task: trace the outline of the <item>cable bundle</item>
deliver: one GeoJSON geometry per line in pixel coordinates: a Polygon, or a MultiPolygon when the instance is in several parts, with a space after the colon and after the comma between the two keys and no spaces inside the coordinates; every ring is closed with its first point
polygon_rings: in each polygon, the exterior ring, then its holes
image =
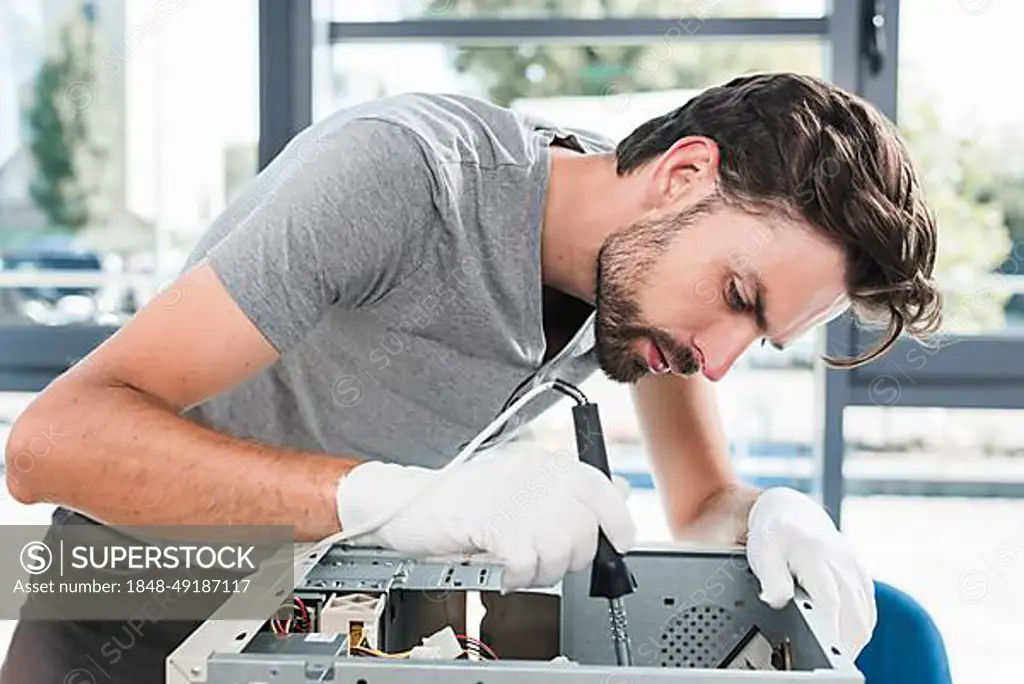
{"type": "Polygon", "coordinates": [[[456,635],[461,645],[462,644],[466,654],[475,654],[479,659],[494,660],[498,660],[499,658],[492,648],[482,641],[466,635],[456,635]]]}
{"type": "Polygon", "coordinates": [[[271,627],[275,634],[282,636],[295,632],[304,633],[311,631],[312,627],[312,620],[304,603],[298,596],[292,596],[290,606],[292,610],[292,616],[282,622],[281,617],[275,617],[271,622],[271,627]],[[297,609],[298,615],[294,616],[297,609]]]}

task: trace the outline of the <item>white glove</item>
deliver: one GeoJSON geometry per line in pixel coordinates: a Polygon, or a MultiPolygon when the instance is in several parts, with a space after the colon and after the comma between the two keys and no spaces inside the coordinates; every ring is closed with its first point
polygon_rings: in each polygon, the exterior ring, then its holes
{"type": "Polygon", "coordinates": [[[358,536],[351,541],[393,549],[413,557],[483,552],[496,556],[504,566],[503,591],[556,584],[567,572],[583,570],[596,556],[599,526],[620,553],[629,550],[636,542],[636,528],[621,490],[597,469],[564,452],[546,454],[538,450],[504,449],[496,453],[479,455],[472,460],[442,471],[373,461],[360,464],[339,480],[337,492],[338,513],[343,529],[362,529],[403,502],[410,501],[397,515],[374,531],[358,536]]]}
{"type": "Polygon", "coordinates": [[[847,657],[855,658],[871,638],[877,619],[873,582],[823,508],[808,496],[789,488],[779,487],[766,490],[757,497],[748,515],[747,554],[749,565],[761,584],[761,600],[775,608],[781,608],[794,597],[794,576],[807,593],[845,648],[847,657]]]}

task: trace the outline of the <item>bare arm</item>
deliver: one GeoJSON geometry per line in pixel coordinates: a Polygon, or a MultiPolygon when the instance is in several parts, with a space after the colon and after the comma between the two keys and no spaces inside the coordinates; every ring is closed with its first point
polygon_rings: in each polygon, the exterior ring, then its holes
{"type": "Polygon", "coordinates": [[[45,389],[15,422],[6,448],[7,482],[13,496],[23,503],[47,502],[66,506],[104,522],[121,525],[218,524],[293,525],[299,541],[319,539],[338,530],[334,482],[357,462],[322,454],[290,452],[223,435],[179,416],[180,411],[239,383],[275,361],[277,353],[234,302],[211,269],[203,263],[157,297],[117,333],[45,389]]]}
{"type": "Polygon", "coordinates": [[[720,515],[708,515],[728,501],[730,514],[739,513],[741,519],[745,511],[732,505],[734,499],[751,500],[753,490],[741,484],[729,461],[727,441],[715,401],[713,384],[703,377],[651,376],[640,381],[633,387],[633,399],[651,459],[654,476],[664,504],[670,527],[674,535],[728,541],[735,537],[732,523],[744,523],[743,519],[725,521],[720,515]],[[698,529],[697,525],[706,519],[715,521],[715,529],[698,529]],[[721,525],[726,522],[730,529],[724,530],[721,525]]]}

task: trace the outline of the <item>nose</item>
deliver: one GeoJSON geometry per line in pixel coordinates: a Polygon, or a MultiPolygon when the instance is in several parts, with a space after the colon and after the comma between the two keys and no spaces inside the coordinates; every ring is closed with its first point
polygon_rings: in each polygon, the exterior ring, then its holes
{"type": "Polygon", "coordinates": [[[737,326],[735,322],[728,322],[707,330],[695,337],[694,342],[702,354],[704,362],[703,374],[711,381],[718,381],[726,374],[741,355],[755,340],[757,336],[756,332],[752,331],[745,326],[737,326]]]}

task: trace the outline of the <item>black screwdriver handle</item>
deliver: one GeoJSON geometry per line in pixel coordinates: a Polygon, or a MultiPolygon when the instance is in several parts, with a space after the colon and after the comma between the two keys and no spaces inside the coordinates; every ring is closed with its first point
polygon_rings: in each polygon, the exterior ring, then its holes
{"type": "MultiPolygon", "coordinates": [[[[637,586],[636,581],[626,565],[623,557],[608,540],[603,530],[599,532],[598,549],[592,567],[590,596],[614,599],[634,592],[637,586]]],[[[610,479],[610,470],[597,405],[592,402],[572,407],[577,446],[580,460],[596,468],[610,479]]]]}

